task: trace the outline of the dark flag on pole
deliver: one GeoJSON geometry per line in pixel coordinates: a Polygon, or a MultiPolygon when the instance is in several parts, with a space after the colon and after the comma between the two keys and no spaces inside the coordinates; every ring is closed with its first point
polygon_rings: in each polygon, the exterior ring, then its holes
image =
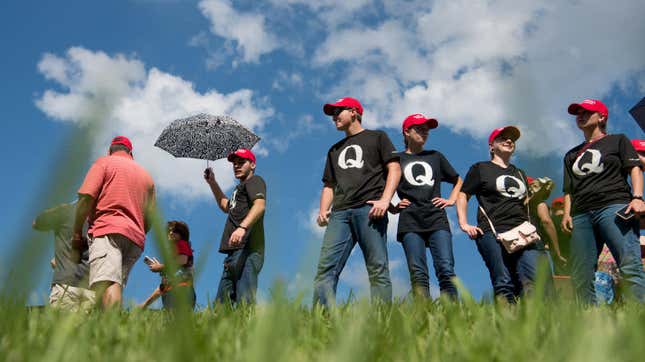
{"type": "Polygon", "coordinates": [[[629,110],[629,112],[636,121],[643,131],[645,132],[645,98],[642,98],[634,107],[629,110]]]}

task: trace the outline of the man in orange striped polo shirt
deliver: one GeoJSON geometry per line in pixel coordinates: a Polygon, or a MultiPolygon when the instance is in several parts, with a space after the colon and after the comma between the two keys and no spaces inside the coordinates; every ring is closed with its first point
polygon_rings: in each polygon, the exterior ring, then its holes
{"type": "Polygon", "coordinates": [[[82,225],[87,217],[89,224],[88,235],[90,236],[89,249],[89,283],[91,288],[97,292],[97,301],[104,307],[121,306],[122,298],[122,291],[132,267],[143,251],[146,234],[150,227],[150,220],[155,204],[154,184],[151,177],[145,169],[133,160],[132,145],[129,139],[123,136],[117,136],[112,140],[108,156],[98,158],[91,167],[78,191],[79,199],[76,210],[72,244],[79,248],[83,246],[82,225]]]}

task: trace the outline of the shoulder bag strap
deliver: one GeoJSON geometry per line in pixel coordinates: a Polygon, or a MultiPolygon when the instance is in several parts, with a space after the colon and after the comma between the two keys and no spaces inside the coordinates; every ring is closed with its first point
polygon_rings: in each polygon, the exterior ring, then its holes
{"type": "Polygon", "coordinates": [[[479,208],[487,220],[489,224],[494,235],[497,237],[497,233],[492,223],[492,222],[480,204],[479,207],[479,208]]]}
{"type": "Polygon", "coordinates": [[[528,180],[525,179],[522,173],[518,167],[517,171],[521,179],[525,182],[526,186],[526,201],[527,215],[529,223],[531,223],[529,205],[530,201],[529,194],[529,189],[530,185],[528,184],[528,180]]]}

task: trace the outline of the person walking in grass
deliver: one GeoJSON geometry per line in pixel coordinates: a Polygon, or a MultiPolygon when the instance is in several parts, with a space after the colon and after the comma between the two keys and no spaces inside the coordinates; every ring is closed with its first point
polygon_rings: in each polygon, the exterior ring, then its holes
{"type": "Polygon", "coordinates": [[[258,281],[258,277],[264,262],[265,239],[263,222],[266,205],[266,184],[262,177],[255,174],[256,164],[256,157],[249,149],[240,149],[228,155],[228,161],[232,163],[235,178],[239,180],[239,184],[235,188],[231,197],[227,198],[216,181],[212,168],[207,168],[204,173],[204,177],[210,188],[220,209],[228,215],[220,242],[219,251],[227,255],[224,261],[224,266],[216,297],[216,303],[240,303],[251,304],[255,303],[258,281]]]}
{"type": "Polygon", "coordinates": [[[571,232],[571,268],[573,285],[579,301],[585,304],[596,304],[594,281],[599,255],[605,243],[619,266],[622,279],[629,288],[628,294],[641,302],[645,302],[645,274],[640,256],[639,233],[639,216],[645,212],[645,204],[643,200],[643,176],[640,159],[632,144],[624,134],[607,134],[608,109],[600,100],[587,99],[579,103],[571,103],[568,108],[568,113],[575,116],[577,126],[584,136],[584,142],[569,150],[564,157],[564,213],[561,225],[565,231],[571,232]],[[631,187],[627,180],[627,176],[631,177],[631,187]]]}
{"type": "Polygon", "coordinates": [[[161,282],[159,286],[140,306],[145,309],[160,297],[162,298],[163,308],[168,310],[188,306],[192,309],[195,307],[196,298],[194,286],[194,260],[193,253],[190,242],[190,233],[187,223],[180,221],[175,220],[167,222],[168,240],[176,254],[177,269],[171,276],[167,267],[155,258],[146,258],[144,261],[152,272],[160,273],[161,277],[161,282]]]}
{"type": "Polygon", "coordinates": [[[438,127],[438,120],[419,114],[412,114],[404,120],[402,128],[406,150],[399,153],[402,176],[397,189],[397,194],[401,200],[395,207],[391,207],[392,213],[400,213],[396,239],[402,243],[407,260],[413,294],[420,297],[429,298],[429,278],[426,254],[426,247],[430,249],[441,294],[455,300],[458,296],[457,290],[452,280],[455,276],[452,236],[445,208],[454,205],[461,188],[463,181],[442,153],[435,150],[423,150],[424,145],[428,137],[429,130],[438,127]],[[453,188],[448,199],[441,198],[441,182],[451,183],[453,188]]]}
{"type": "Polygon", "coordinates": [[[89,226],[89,283],[91,288],[97,292],[97,301],[105,308],[113,306],[121,307],[122,301],[122,291],[126,284],[131,269],[143,251],[146,233],[150,229],[155,203],[155,190],[153,181],[148,172],[133,159],[132,144],[129,139],[123,136],[118,136],[113,139],[109,148],[109,155],[97,159],[89,170],[78,192],[78,199],[73,230],[72,243],[76,249],[82,249],[85,245],[82,233],[82,225],[88,218],[89,226]]]}
{"type": "Polygon", "coordinates": [[[387,222],[387,211],[399,181],[401,173],[397,155],[391,141],[383,131],[363,129],[362,124],[363,107],[357,99],[346,97],[329,104],[324,104],[323,110],[326,115],[330,116],[337,130],[344,132],[345,137],[329,149],[322,180],[324,184],[321,195],[317,224],[322,227],[326,226],[314,283],[313,303],[325,306],[334,304],[339,277],[354,246],[358,243],[363,253],[369,278],[372,299],[390,303],[392,296],[392,287],[390,278],[386,240],[387,222]]]}
{"type": "Polygon", "coordinates": [[[549,197],[554,186],[554,182],[548,177],[537,178],[527,177],[527,181],[529,186],[529,209],[530,217],[538,229],[538,233],[542,239],[543,243],[548,246],[550,254],[553,260],[563,265],[567,263],[566,258],[562,256],[556,226],[552,219],[550,211],[546,201],[549,197]]]}
{"type": "Polygon", "coordinates": [[[54,269],[49,300],[50,306],[58,308],[71,310],[90,309],[95,303],[95,293],[89,289],[88,280],[89,267],[88,262],[89,253],[86,249],[79,258],[78,252],[73,248],[71,242],[74,219],[75,207],[73,203],[60,205],[43,211],[34,219],[32,225],[35,230],[44,231],[52,231],[54,235],[54,258],[51,264],[54,269]]]}
{"type": "Polygon", "coordinates": [[[516,148],[516,142],[520,136],[520,130],[512,125],[493,130],[488,139],[491,160],[476,163],[470,167],[457,201],[457,212],[460,227],[470,238],[474,240],[489,272],[495,296],[512,304],[516,302],[516,298],[530,291],[536,280],[538,264],[540,260],[549,261],[545,258],[544,245],[540,242],[532,244],[521,250],[509,253],[497,238],[499,234],[510,230],[528,220],[529,216],[527,208],[528,187],[525,173],[509,161],[516,148]],[[467,217],[467,202],[472,195],[476,196],[480,207],[477,226],[469,225],[467,217]]]}

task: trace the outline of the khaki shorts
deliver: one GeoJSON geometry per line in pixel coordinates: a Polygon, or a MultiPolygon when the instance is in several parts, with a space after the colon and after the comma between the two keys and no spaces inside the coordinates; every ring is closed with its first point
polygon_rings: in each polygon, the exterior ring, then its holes
{"type": "Polygon", "coordinates": [[[84,310],[88,310],[94,306],[96,301],[94,292],[88,289],[70,286],[66,284],[57,284],[52,285],[49,302],[52,307],[73,311],[84,310]]]}
{"type": "Polygon", "coordinates": [[[115,282],[125,287],[130,271],[142,253],[142,249],[137,245],[126,237],[119,234],[110,234],[98,237],[92,239],[89,246],[89,283],[91,288],[96,282],[115,282]]]}

